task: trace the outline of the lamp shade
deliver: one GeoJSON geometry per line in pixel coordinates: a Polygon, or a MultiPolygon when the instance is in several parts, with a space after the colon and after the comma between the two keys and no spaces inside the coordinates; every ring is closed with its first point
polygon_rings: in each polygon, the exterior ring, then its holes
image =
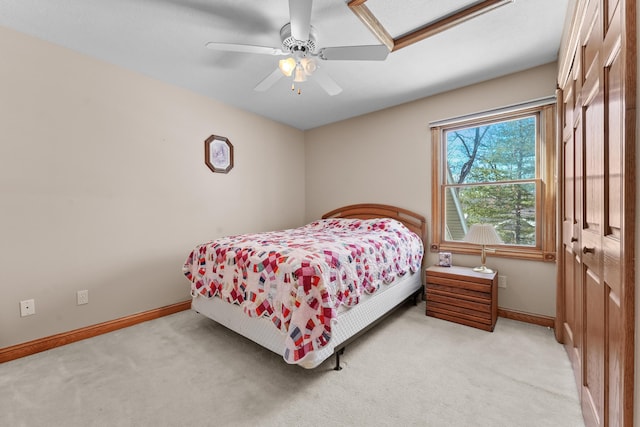
{"type": "Polygon", "coordinates": [[[497,233],[493,225],[489,224],[473,224],[467,233],[464,240],[468,242],[480,245],[489,245],[502,244],[503,242],[497,233]]]}
{"type": "Polygon", "coordinates": [[[298,64],[295,68],[294,73],[294,79],[293,81],[297,83],[303,82],[307,80],[307,76],[302,66],[303,65],[298,64]]]}
{"type": "Polygon", "coordinates": [[[288,77],[292,75],[293,72],[296,67],[296,61],[292,58],[290,57],[286,59],[281,59],[279,62],[279,68],[284,75],[288,77]]]}

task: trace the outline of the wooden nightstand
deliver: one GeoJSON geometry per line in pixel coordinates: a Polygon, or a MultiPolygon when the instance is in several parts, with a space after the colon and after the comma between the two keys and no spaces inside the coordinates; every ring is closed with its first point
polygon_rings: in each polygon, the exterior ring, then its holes
{"type": "Polygon", "coordinates": [[[498,273],[479,273],[470,268],[453,266],[449,267],[432,266],[426,269],[426,315],[493,332],[497,318],[497,285],[498,273]]]}

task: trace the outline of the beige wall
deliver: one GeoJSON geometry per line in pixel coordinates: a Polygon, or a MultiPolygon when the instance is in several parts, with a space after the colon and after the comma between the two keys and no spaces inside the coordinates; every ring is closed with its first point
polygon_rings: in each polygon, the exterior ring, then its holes
{"type": "Polygon", "coordinates": [[[0,348],[189,299],[188,283],[179,269],[194,244],[226,234],[299,226],[304,220],[304,137],[301,131],[234,109],[186,91],[0,27],[0,219],[0,348]],[[229,137],[235,148],[235,168],[228,174],[212,174],[203,163],[203,142],[211,133],[229,137]],[[37,314],[23,318],[19,317],[19,300],[35,298],[37,314]],[[76,290],[89,289],[89,305],[76,306],[76,290]]]}
{"type": "MultiPolygon", "coordinates": [[[[0,27],[0,94],[1,134],[0,157],[0,348],[189,299],[188,285],[179,268],[194,244],[223,235],[296,226],[340,205],[364,202],[396,204],[431,217],[429,122],[554,94],[556,65],[552,64],[316,129],[303,132],[224,105],[192,93],[0,27]],[[229,137],[235,148],[236,167],[228,174],[213,174],[203,165],[203,142],[211,133],[229,137]],[[19,300],[36,299],[36,316],[19,317],[19,300]],[[76,290],[89,289],[89,305],[76,306],[76,290]]],[[[555,264],[489,258],[489,262],[508,277],[508,289],[500,289],[500,306],[542,315],[555,314],[555,264]]],[[[478,257],[454,256],[457,265],[475,265],[478,257]]],[[[428,253],[429,264],[436,258],[428,253]]]]}
{"type": "MultiPolygon", "coordinates": [[[[431,144],[429,130],[430,122],[554,95],[556,86],[557,63],[552,63],[537,68],[438,95],[305,132],[307,220],[318,217],[324,212],[346,204],[370,202],[392,204],[416,211],[431,219],[431,144]]],[[[555,316],[556,268],[554,263],[512,260],[488,257],[488,265],[498,268],[501,275],[507,275],[508,286],[499,292],[499,307],[536,314],[555,316]]],[[[471,267],[479,262],[479,257],[454,255],[454,263],[471,267]]],[[[428,253],[427,263],[434,263],[436,255],[428,253]]]]}

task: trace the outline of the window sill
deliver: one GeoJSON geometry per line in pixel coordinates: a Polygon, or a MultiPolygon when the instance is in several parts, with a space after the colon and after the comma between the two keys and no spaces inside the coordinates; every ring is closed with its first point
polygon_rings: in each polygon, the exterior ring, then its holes
{"type": "MultiPolygon", "coordinates": [[[[539,248],[528,248],[509,246],[500,247],[492,246],[487,248],[489,256],[525,260],[551,262],[556,262],[556,252],[543,251],[539,248]]],[[[430,248],[431,252],[449,252],[457,254],[480,255],[481,249],[477,246],[464,243],[445,242],[440,244],[435,243],[431,244],[430,248]]]]}

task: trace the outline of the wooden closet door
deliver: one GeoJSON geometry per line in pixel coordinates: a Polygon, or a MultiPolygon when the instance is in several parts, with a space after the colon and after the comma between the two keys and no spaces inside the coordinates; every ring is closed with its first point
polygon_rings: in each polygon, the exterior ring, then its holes
{"type": "Polygon", "coordinates": [[[576,90],[579,90],[578,80],[579,68],[577,64],[570,72],[572,77],[564,88],[558,92],[559,102],[558,110],[560,114],[559,121],[561,132],[560,137],[562,142],[559,154],[562,180],[560,180],[560,223],[562,228],[559,264],[559,279],[563,286],[559,287],[558,304],[559,321],[556,332],[558,340],[564,343],[573,366],[578,388],[582,388],[582,360],[583,354],[582,341],[583,299],[582,295],[580,230],[582,206],[582,154],[581,105],[576,104],[576,90]]]}
{"type": "Polygon", "coordinates": [[[582,123],[583,189],[583,205],[580,241],[582,248],[579,254],[581,265],[580,273],[583,290],[584,335],[582,375],[583,397],[583,415],[593,418],[589,425],[604,425],[605,359],[605,297],[608,292],[604,282],[602,261],[603,257],[602,238],[605,226],[603,220],[605,185],[604,146],[603,99],[602,84],[597,65],[583,62],[583,66],[591,65],[584,81],[583,89],[582,123]]]}
{"type": "Polygon", "coordinates": [[[603,224],[601,245],[602,255],[602,278],[604,286],[605,322],[605,332],[606,339],[605,358],[607,395],[605,404],[607,425],[630,425],[632,411],[625,409],[624,405],[630,406],[633,393],[633,382],[625,368],[633,371],[633,350],[626,351],[625,346],[632,344],[635,319],[633,287],[630,275],[628,285],[625,290],[622,267],[628,271],[633,269],[633,262],[630,253],[625,254],[624,246],[633,246],[633,237],[623,235],[623,231],[632,232],[634,219],[625,218],[625,214],[635,216],[634,203],[635,188],[631,200],[624,200],[624,195],[631,190],[632,185],[624,182],[626,177],[632,177],[635,173],[625,169],[624,160],[626,155],[635,157],[631,135],[628,141],[625,136],[624,91],[625,61],[623,21],[623,2],[610,0],[605,3],[604,26],[605,35],[601,49],[603,91],[605,104],[604,115],[604,156],[602,160],[604,165],[603,224]]]}
{"type": "Polygon", "coordinates": [[[592,0],[579,2],[579,9],[584,13],[579,20],[577,43],[571,74],[563,88],[562,139],[560,181],[563,202],[560,207],[562,223],[562,257],[559,266],[560,293],[559,312],[563,331],[558,338],[564,342],[576,373],[586,426],[631,426],[633,422],[633,381],[635,321],[634,312],[634,263],[635,181],[635,98],[635,2],[623,0],[592,0]]]}

